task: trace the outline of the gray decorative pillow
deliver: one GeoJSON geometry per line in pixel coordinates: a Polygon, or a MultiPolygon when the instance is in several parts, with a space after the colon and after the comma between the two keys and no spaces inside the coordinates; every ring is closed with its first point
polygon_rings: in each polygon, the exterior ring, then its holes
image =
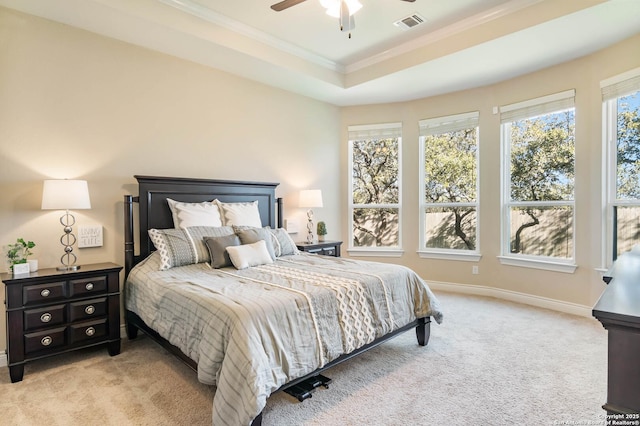
{"type": "Polygon", "coordinates": [[[211,266],[216,269],[233,265],[226,249],[231,246],[239,246],[241,243],[239,237],[234,234],[230,235],[217,237],[204,237],[204,242],[209,252],[211,260],[211,266]]]}
{"type": "Polygon", "coordinates": [[[295,255],[300,253],[296,245],[286,230],[282,228],[278,228],[274,229],[268,229],[275,238],[273,239],[274,245],[274,250],[277,257],[288,255],[295,255]]]}
{"type": "Polygon", "coordinates": [[[210,258],[209,251],[206,246],[203,239],[207,236],[218,236],[233,235],[234,231],[232,227],[213,227],[197,226],[181,229],[150,229],[148,232],[149,236],[157,250],[159,251],[161,260],[160,270],[167,270],[173,267],[182,266],[191,264],[209,262],[210,258]]]}
{"type": "Polygon", "coordinates": [[[274,250],[273,237],[269,229],[265,228],[245,227],[238,226],[234,226],[233,228],[240,239],[242,245],[255,243],[261,240],[265,241],[267,250],[271,256],[272,260],[276,260],[276,255],[274,250]]]}

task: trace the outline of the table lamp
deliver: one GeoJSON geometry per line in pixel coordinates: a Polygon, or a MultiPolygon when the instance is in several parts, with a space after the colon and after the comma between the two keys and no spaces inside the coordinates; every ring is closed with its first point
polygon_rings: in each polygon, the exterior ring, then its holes
{"type": "Polygon", "coordinates": [[[75,217],[68,211],[71,209],[90,209],[91,207],[87,181],[83,180],[45,180],[43,185],[42,210],[65,210],[66,212],[61,216],[60,221],[63,226],[64,233],[60,239],[61,244],[64,246],[64,253],[61,258],[61,264],[56,270],[65,271],[79,270],[80,266],[76,265],[77,258],[73,251],[73,246],[76,242],[76,237],[73,233],[72,227],[75,223],[75,217]]]}
{"type": "Polygon", "coordinates": [[[308,231],[307,238],[307,243],[310,244],[314,243],[313,232],[314,227],[313,222],[313,213],[312,208],[319,208],[323,207],[322,194],[321,190],[317,189],[313,189],[311,190],[301,190],[299,198],[299,207],[308,208],[307,213],[308,220],[307,227],[308,231]]]}

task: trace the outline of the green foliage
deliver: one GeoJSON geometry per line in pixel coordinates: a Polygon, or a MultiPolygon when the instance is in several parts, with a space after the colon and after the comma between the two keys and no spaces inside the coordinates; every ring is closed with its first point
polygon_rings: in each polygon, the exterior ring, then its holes
{"type": "Polygon", "coordinates": [[[550,114],[534,119],[526,119],[512,123],[511,130],[511,201],[540,201],[569,200],[573,199],[574,180],[575,172],[574,167],[575,137],[574,133],[575,123],[573,109],[562,113],[550,114]]]}
{"type": "Polygon", "coordinates": [[[35,248],[35,243],[31,241],[26,241],[22,238],[18,238],[16,242],[7,246],[7,257],[11,266],[15,264],[27,263],[27,258],[32,254],[31,249],[35,248]]]}
{"type": "Polygon", "coordinates": [[[626,97],[621,97],[618,102],[617,133],[617,192],[616,197],[619,199],[640,199],[640,111],[636,108],[629,106],[633,98],[640,98],[640,91],[634,94],[626,97]]]}
{"type": "MultiPolygon", "coordinates": [[[[535,118],[521,120],[511,123],[511,201],[566,201],[573,200],[575,171],[575,128],[574,109],[562,112],[549,114],[535,118]]],[[[522,250],[523,231],[540,225],[540,209],[526,207],[519,210],[522,215],[528,216],[529,220],[521,223],[514,235],[511,246],[511,252],[519,254],[522,250]]]]}
{"type": "Polygon", "coordinates": [[[378,139],[357,141],[353,141],[353,189],[353,204],[381,204],[398,203],[399,198],[398,181],[398,165],[399,158],[397,137],[388,139],[378,139]]]}
{"type": "Polygon", "coordinates": [[[476,161],[477,144],[476,139],[476,128],[463,130],[428,136],[425,139],[425,172],[424,176],[425,188],[425,201],[432,203],[447,202],[472,202],[476,200],[476,182],[477,178],[476,161]]]}
{"type": "Polygon", "coordinates": [[[322,236],[327,234],[327,231],[325,222],[321,221],[320,220],[317,224],[317,234],[318,236],[322,236]]]}
{"type": "MultiPolygon", "coordinates": [[[[425,201],[431,203],[452,203],[475,202],[477,197],[477,160],[477,128],[472,128],[434,135],[430,135],[425,138],[424,178],[425,190],[425,201]]],[[[446,210],[453,214],[445,216],[435,229],[428,229],[429,238],[426,244],[428,248],[434,245],[447,245],[440,248],[451,248],[458,247],[458,243],[462,242],[465,249],[475,250],[475,210],[467,207],[451,207],[446,210]],[[451,242],[451,237],[459,240],[451,242]]]]}
{"type": "MultiPolygon", "coordinates": [[[[399,143],[397,138],[377,139],[354,141],[352,151],[353,167],[352,171],[353,181],[353,204],[370,205],[398,204],[399,200],[399,190],[398,186],[399,172],[399,143]]],[[[355,208],[353,221],[354,246],[358,247],[373,246],[395,246],[399,242],[397,215],[397,209],[392,207],[355,208]]]]}

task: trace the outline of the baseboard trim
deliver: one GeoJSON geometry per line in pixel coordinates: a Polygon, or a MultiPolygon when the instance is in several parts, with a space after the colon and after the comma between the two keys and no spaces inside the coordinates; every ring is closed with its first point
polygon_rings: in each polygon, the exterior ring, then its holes
{"type": "Polygon", "coordinates": [[[554,299],[538,296],[497,288],[473,285],[431,281],[425,280],[432,290],[440,290],[450,292],[493,297],[505,300],[534,306],[585,317],[592,317],[592,307],[554,299]]]}

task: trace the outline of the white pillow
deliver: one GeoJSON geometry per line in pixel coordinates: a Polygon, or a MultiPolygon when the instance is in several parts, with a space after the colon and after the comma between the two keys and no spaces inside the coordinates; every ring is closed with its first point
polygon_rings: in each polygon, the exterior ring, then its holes
{"type": "Polygon", "coordinates": [[[230,226],[234,225],[239,226],[247,226],[261,228],[262,226],[261,220],[258,207],[258,201],[238,203],[224,203],[217,200],[213,200],[219,207],[224,226],[230,226]]]}
{"type": "Polygon", "coordinates": [[[186,228],[195,226],[222,227],[222,221],[218,205],[215,201],[196,203],[179,202],[169,198],[166,198],[172,213],[174,228],[186,228]]]}
{"type": "Polygon", "coordinates": [[[254,266],[273,263],[273,260],[267,249],[266,243],[263,239],[254,243],[237,246],[230,246],[226,248],[228,254],[233,265],[239,270],[254,266]]]}

